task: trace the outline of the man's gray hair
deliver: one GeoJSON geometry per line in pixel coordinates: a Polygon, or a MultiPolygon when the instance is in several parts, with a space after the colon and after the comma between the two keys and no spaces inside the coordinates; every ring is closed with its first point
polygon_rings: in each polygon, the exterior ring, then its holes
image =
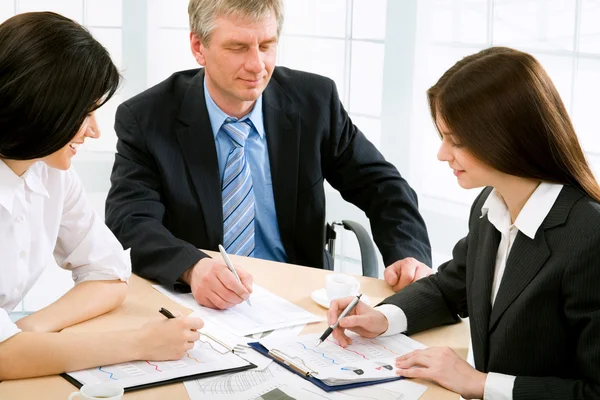
{"type": "Polygon", "coordinates": [[[188,7],[190,29],[205,45],[209,45],[211,33],[215,27],[215,21],[218,16],[223,16],[238,15],[248,19],[249,21],[256,22],[263,18],[270,12],[274,13],[277,23],[277,37],[279,37],[282,29],[284,17],[283,4],[283,0],[190,0],[188,7]]]}

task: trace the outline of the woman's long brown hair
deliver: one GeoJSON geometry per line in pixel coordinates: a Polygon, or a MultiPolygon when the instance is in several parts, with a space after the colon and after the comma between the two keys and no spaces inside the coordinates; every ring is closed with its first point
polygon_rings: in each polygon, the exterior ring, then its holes
{"type": "Polygon", "coordinates": [[[435,123],[439,117],[445,122],[453,136],[473,155],[488,165],[506,174],[578,187],[596,201],[600,203],[600,188],[589,167],[565,107],[553,83],[539,62],[530,54],[504,47],[493,47],[463,58],[447,71],[427,93],[431,113],[435,123]]]}

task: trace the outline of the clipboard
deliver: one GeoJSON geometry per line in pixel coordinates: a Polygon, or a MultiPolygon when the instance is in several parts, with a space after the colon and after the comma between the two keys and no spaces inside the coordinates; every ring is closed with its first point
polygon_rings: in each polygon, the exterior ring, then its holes
{"type": "MultiPolygon", "coordinates": [[[[214,376],[223,374],[234,373],[256,368],[256,365],[249,363],[249,365],[230,369],[218,370],[178,377],[160,381],[156,381],[144,384],[133,386],[124,387],[124,392],[128,392],[160,386],[175,383],[214,376]]],[[[63,373],[59,375],[78,388],[79,389],[84,385],[82,383],[67,373],[63,373]]]]}
{"type": "MultiPolygon", "coordinates": [[[[151,382],[136,384],[129,384],[122,385],[124,392],[132,391],[149,388],[174,383],[214,376],[222,374],[234,373],[256,368],[257,366],[238,355],[239,351],[243,354],[241,347],[249,347],[247,346],[238,346],[232,347],[210,334],[205,332],[201,332],[202,335],[207,337],[227,350],[223,355],[228,354],[235,355],[244,361],[245,365],[230,367],[199,372],[194,372],[177,376],[170,376],[164,379],[152,380],[151,382]]],[[[79,389],[85,384],[72,375],[82,371],[73,371],[75,372],[59,374],[68,381],[79,389]]],[[[122,366],[131,363],[122,363],[116,366],[122,366]]],[[[212,349],[215,350],[212,344],[207,342],[212,349]]],[[[195,358],[189,356],[189,353],[185,353],[191,358],[197,361],[195,358]]],[[[158,366],[146,362],[149,364],[158,368],[158,366]]],[[[107,370],[101,372],[109,373],[107,370]]],[[[100,366],[98,369],[105,368],[100,366]]]]}
{"type": "Polygon", "coordinates": [[[397,377],[372,381],[331,386],[312,376],[310,371],[304,366],[299,365],[283,355],[271,352],[259,342],[249,342],[248,345],[263,355],[270,358],[277,363],[288,370],[298,375],[317,386],[324,391],[328,392],[344,390],[372,385],[404,379],[399,376],[397,377]]]}

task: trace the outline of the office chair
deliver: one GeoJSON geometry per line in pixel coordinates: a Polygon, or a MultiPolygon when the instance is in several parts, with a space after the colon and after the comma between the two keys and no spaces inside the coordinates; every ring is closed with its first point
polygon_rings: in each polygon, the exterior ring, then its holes
{"type": "Polygon", "coordinates": [[[378,278],[378,262],[376,250],[370,237],[367,231],[362,225],[357,222],[348,220],[342,220],[342,222],[332,222],[331,224],[327,223],[325,229],[325,241],[326,249],[335,261],[335,244],[336,236],[335,226],[343,226],[345,230],[350,230],[356,235],[359,245],[363,275],[364,276],[378,278]]]}

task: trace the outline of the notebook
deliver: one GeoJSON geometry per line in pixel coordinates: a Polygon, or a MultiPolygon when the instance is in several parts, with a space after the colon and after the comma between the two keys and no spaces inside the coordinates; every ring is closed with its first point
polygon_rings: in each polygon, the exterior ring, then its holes
{"type": "Polygon", "coordinates": [[[160,362],[150,361],[137,361],[94,368],[62,374],[61,376],[79,388],[85,384],[107,382],[111,382],[123,387],[126,392],[155,386],[227,373],[242,371],[256,367],[256,366],[218,344],[203,336],[197,341],[193,349],[189,350],[181,360],[160,362]]]}
{"type": "Polygon", "coordinates": [[[270,357],[281,365],[310,381],[325,391],[341,390],[400,379],[395,372],[395,361],[396,357],[417,349],[422,349],[427,347],[404,335],[396,335],[371,339],[361,337],[357,335],[351,335],[353,343],[346,348],[342,348],[333,337],[329,338],[318,347],[315,346],[321,334],[313,334],[296,337],[264,339],[259,342],[249,343],[252,348],[270,357]]]}

